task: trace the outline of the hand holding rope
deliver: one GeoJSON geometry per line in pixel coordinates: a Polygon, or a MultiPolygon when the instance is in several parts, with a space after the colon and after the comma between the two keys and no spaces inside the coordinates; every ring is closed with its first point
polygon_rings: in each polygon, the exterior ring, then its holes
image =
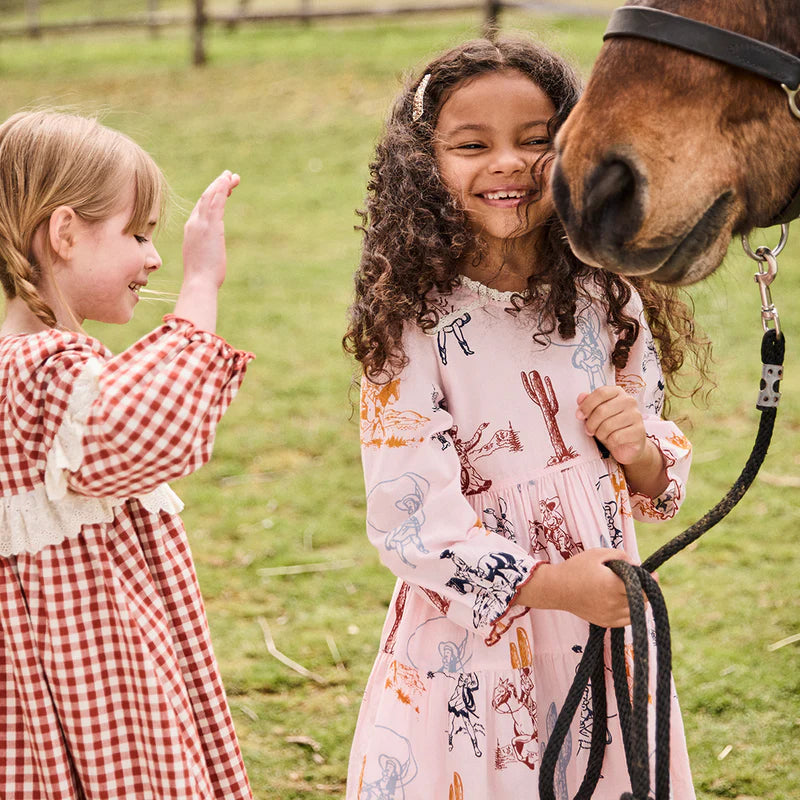
{"type": "MultiPolygon", "coordinates": [[[[728,514],[750,487],[766,455],[773,430],[779,399],[785,348],[785,341],[769,288],[777,271],[776,257],[786,241],[786,226],[782,226],[781,241],[774,251],[762,247],[753,252],[743,236],[744,251],[760,265],[755,277],[761,293],[763,334],[761,348],[762,370],[757,405],[761,415],[754,445],[743,470],[725,497],[699,520],[659,549],[639,566],[618,560],[606,563],[625,583],[630,609],[634,668],[632,693],[629,692],[625,662],[624,628],[611,629],[611,668],[626,761],[632,790],[623,794],[619,800],[647,800],[651,797],[648,728],[649,649],[644,597],[650,602],[656,634],[655,751],[655,800],[670,800],[670,774],[671,642],[668,615],[661,591],[651,573],[674,555],[696,540],[728,514]]],[[[605,628],[590,624],[590,633],[572,685],[551,732],[541,761],[539,777],[539,800],[568,800],[563,797],[556,798],[554,789],[555,771],[561,750],[587,685],[592,685],[592,733],[586,772],[574,800],[590,800],[600,778],[607,739],[607,707],[604,652],[605,628]]]]}

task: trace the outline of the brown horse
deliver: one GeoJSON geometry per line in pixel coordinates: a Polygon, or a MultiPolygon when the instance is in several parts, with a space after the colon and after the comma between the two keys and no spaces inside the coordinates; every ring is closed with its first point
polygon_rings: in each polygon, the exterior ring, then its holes
{"type": "MultiPolygon", "coordinates": [[[[688,284],[707,276],[721,263],[732,236],[766,225],[784,208],[800,182],[800,120],[791,114],[786,94],[778,84],[738,68],[657,42],[625,37],[607,40],[598,56],[584,94],[557,138],[558,159],[552,177],[554,200],[574,251],[585,262],[625,274],[645,275],[664,282],[688,284]]],[[[795,55],[800,55],[800,15],[797,0],[641,0],[625,4],[657,8],[755,38],[795,55]]]]}

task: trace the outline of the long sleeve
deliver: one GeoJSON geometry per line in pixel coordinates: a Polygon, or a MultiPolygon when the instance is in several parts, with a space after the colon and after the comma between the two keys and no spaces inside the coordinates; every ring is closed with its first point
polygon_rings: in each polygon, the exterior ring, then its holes
{"type": "Polygon", "coordinates": [[[15,413],[15,437],[35,465],[45,472],[49,497],[56,499],[68,489],[91,497],[126,497],[148,492],[161,484],[194,471],[210,458],[217,423],[234,397],[252,355],[235,350],[216,335],[197,330],[188,322],[169,315],[161,326],[115,357],[88,337],[75,337],[30,369],[20,371],[10,385],[12,396],[8,405],[15,413]]]}
{"type": "Polygon", "coordinates": [[[513,542],[485,528],[461,491],[462,467],[450,434],[453,420],[447,409],[434,349],[435,345],[419,329],[408,327],[403,343],[409,362],[406,368],[390,382],[378,385],[364,378],[361,390],[361,445],[367,495],[367,531],[384,564],[397,576],[432,599],[450,619],[465,628],[479,633],[491,644],[497,641],[509,620],[525,612],[524,607],[514,605],[514,597],[531,574],[535,559],[513,542]]]}
{"type": "Polygon", "coordinates": [[[630,351],[627,366],[617,371],[616,382],[637,399],[648,437],[660,450],[667,471],[668,485],[660,495],[654,498],[638,493],[631,494],[631,507],[634,518],[640,521],[658,521],[670,519],[677,513],[685,498],[685,489],[690,468],[692,448],[690,443],[674,422],[663,419],[661,415],[664,403],[664,380],[652,335],[646,322],[638,295],[634,294],[628,310],[639,318],[640,332],[630,351]]]}

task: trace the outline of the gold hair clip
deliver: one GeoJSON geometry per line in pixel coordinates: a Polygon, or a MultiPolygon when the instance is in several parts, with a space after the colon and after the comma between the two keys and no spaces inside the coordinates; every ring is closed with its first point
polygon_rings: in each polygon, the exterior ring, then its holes
{"type": "Polygon", "coordinates": [[[415,122],[421,118],[424,110],[424,94],[431,77],[431,73],[426,73],[421,80],[417,88],[414,96],[412,114],[412,121],[415,122]]]}

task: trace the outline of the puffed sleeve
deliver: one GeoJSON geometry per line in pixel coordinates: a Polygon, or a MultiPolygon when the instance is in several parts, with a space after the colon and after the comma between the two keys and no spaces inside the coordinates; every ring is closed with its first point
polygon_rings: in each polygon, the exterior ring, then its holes
{"type": "Polygon", "coordinates": [[[527,610],[514,602],[521,587],[532,576],[536,559],[503,536],[486,530],[461,491],[461,466],[450,433],[453,423],[440,380],[436,356],[430,338],[414,326],[409,326],[404,336],[404,349],[409,362],[405,369],[391,381],[381,384],[362,379],[360,407],[361,446],[367,496],[367,533],[385,565],[400,578],[435,602],[452,621],[483,636],[488,644],[495,644],[513,619],[527,610]]]}
{"type": "Polygon", "coordinates": [[[685,497],[685,489],[690,468],[692,448],[689,441],[675,424],[661,416],[664,403],[664,380],[652,334],[646,322],[640,297],[634,292],[627,310],[640,321],[639,335],[630,351],[627,365],[616,373],[616,382],[637,399],[648,438],[655,443],[662,455],[667,472],[668,484],[664,491],[654,499],[632,491],[631,502],[633,517],[640,521],[660,521],[672,518],[678,511],[685,497]]]}
{"type": "Polygon", "coordinates": [[[28,402],[11,402],[9,407],[18,409],[15,429],[18,440],[44,473],[49,499],[56,500],[68,490],[91,497],[128,497],[147,493],[165,482],[193,472],[210,458],[217,424],[235,395],[252,354],[235,350],[217,335],[195,329],[190,322],[168,315],[164,324],[118,355],[112,355],[89,337],[75,337],[42,361],[30,375],[21,374],[10,387],[28,402]]]}

